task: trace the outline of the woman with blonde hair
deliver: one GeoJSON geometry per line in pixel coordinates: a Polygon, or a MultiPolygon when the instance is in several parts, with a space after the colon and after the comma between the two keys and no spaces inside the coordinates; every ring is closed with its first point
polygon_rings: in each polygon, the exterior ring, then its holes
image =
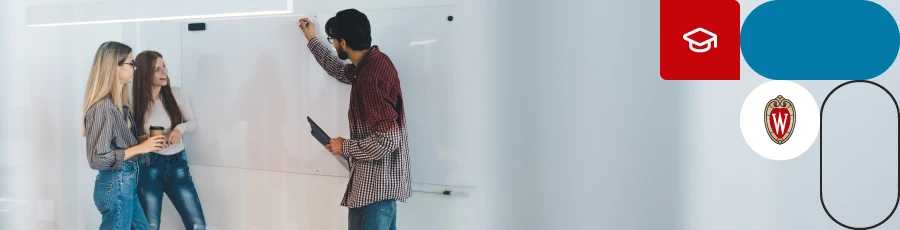
{"type": "Polygon", "coordinates": [[[138,145],[133,117],[129,109],[131,102],[127,85],[133,81],[133,75],[136,69],[130,47],[121,43],[109,41],[101,44],[96,53],[87,84],[84,101],[84,134],[86,138],[87,159],[91,168],[99,171],[95,181],[93,199],[97,209],[102,215],[101,229],[148,229],[149,226],[136,195],[136,191],[139,169],[136,156],[166,147],[163,135],[151,137],[138,145]]]}

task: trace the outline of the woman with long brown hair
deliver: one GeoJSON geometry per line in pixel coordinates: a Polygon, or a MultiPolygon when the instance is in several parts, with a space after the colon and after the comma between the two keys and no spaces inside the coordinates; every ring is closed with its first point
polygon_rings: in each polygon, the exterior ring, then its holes
{"type": "Polygon", "coordinates": [[[139,170],[137,160],[139,155],[164,148],[165,144],[162,135],[147,138],[140,145],[134,132],[136,128],[132,114],[129,109],[131,102],[128,91],[128,84],[133,81],[135,66],[129,46],[116,42],[105,42],[97,49],[87,84],[84,100],[84,134],[86,138],[87,158],[91,168],[99,171],[95,181],[93,199],[97,209],[102,215],[100,229],[148,229],[148,224],[136,195],[137,183],[139,170]]]}
{"type": "Polygon", "coordinates": [[[169,147],[146,154],[140,168],[139,190],[138,196],[151,229],[159,229],[163,192],[167,195],[180,215],[186,229],[205,229],[205,219],[197,192],[192,181],[186,157],[185,148],[181,141],[182,135],[192,132],[197,126],[187,98],[180,88],[171,87],[165,61],[160,53],[153,51],[144,51],[137,56],[135,60],[138,69],[135,73],[134,93],[135,119],[138,128],[137,135],[143,138],[150,132],[151,126],[162,127],[169,147]]]}

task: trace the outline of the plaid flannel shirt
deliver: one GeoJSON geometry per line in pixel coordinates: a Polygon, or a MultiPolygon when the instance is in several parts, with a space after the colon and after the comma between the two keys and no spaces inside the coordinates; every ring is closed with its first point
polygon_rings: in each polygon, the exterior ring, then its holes
{"type": "Polygon", "coordinates": [[[329,75],[343,83],[352,85],[348,115],[351,137],[344,140],[342,147],[344,156],[349,157],[351,162],[350,178],[341,205],[351,208],[362,207],[378,201],[393,199],[404,203],[411,193],[410,162],[404,109],[398,74],[390,58],[374,46],[357,65],[344,63],[316,38],[312,38],[307,45],[319,63],[329,75]]]}

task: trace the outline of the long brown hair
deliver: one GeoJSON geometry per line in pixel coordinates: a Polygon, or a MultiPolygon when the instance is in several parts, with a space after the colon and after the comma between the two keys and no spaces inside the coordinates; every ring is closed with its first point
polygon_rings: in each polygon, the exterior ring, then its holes
{"type": "MultiPolygon", "coordinates": [[[[156,65],[157,60],[163,56],[155,51],[142,51],[135,59],[137,70],[134,75],[135,77],[133,84],[133,101],[135,122],[139,131],[138,136],[145,135],[144,125],[147,119],[153,104],[154,99],[152,94],[153,82],[155,77],[156,65]]],[[[182,114],[173,94],[170,85],[170,81],[167,80],[167,84],[161,87],[160,94],[162,103],[171,121],[171,125],[170,129],[174,129],[179,124],[183,122],[182,114]]]]}

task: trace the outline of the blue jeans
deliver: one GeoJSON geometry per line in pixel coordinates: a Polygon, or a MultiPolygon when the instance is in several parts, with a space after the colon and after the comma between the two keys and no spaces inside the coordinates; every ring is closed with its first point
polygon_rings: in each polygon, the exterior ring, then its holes
{"type": "Polygon", "coordinates": [[[349,213],[349,230],[397,230],[396,223],[396,200],[383,200],[358,208],[350,208],[349,213]]]}
{"type": "Polygon", "coordinates": [[[187,163],[185,151],[172,155],[162,155],[154,153],[149,153],[144,156],[140,165],[140,177],[138,185],[138,196],[151,229],[159,229],[163,192],[167,195],[180,215],[185,229],[192,229],[197,230],[207,228],[199,197],[192,180],[187,163]]]}
{"type": "Polygon", "coordinates": [[[127,161],[122,164],[122,168],[115,170],[100,170],[96,178],[93,196],[94,203],[97,209],[102,215],[101,230],[149,229],[148,224],[136,195],[136,190],[139,171],[137,162],[131,161],[127,161]]]}

